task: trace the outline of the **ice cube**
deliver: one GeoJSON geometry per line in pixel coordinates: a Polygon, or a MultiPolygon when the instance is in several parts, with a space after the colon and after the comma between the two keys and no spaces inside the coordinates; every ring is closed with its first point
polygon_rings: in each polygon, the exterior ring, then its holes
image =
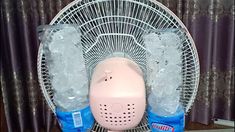
{"type": "Polygon", "coordinates": [[[88,105],[88,79],[86,71],[85,62],[83,57],[83,53],[81,44],[80,39],[80,35],[77,31],[74,26],[68,27],[70,26],[62,28],[55,32],[51,37],[52,41],[44,46],[46,50],[45,55],[48,60],[47,62],[50,76],[52,85],[52,87],[55,91],[54,96],[54,101],[57,107],[61,107],[63,110],[70,111],[83,108],[88,105]]]}
{"type": "Polygon", "coordinates": [[[182,52],[180,47],[181,43],[180,39],[176,33],[170,32],[163,32],[160,34],[151,33],[143,37],[146,48],[150,51],[150,55],[147,55],[148,67],[148,80],[147,84],[151,87],[151,91],[148,100],[149,105],[151,106],[153,111],[160,115],[167,115],[174,114],[180,105],[179,99],[180,97],[180,91],[176,90],[182,85],[182,74],[181,67],[182,61],[181,56],[182,52]]]}

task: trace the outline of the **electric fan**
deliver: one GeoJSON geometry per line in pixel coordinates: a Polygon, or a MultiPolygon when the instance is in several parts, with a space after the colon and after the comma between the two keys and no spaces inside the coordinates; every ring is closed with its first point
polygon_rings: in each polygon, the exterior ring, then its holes
{"type": "MultiPolygon", "coordinates": [[[[176,31],[181,41],[182,49],[181,62],[182,60],[182,85],[180,91],[180,102],[187,114],[196,96],[199,79],[199,62],[197,52],[192,38],[183,24],[171,11],[160,3],[154,0],[75,0],[59,12],[50,23],[50,25],[67,24],[72,24],[77,26],[81,35],[81,42],[80,44],[82,48],[88,75],[90,90],[89,96],[92,113],[97,121],[93,127],[93,131],[119,130],[136,131],[150,131],[145,113],[146,97],[146,85],[148,73],[148,65],[147,60],[149,52],[146,47],[143,37],[150,32],[155,31],[169,29],[181,29],[176,31]]],[[[53,98],[53,89],[51,86],[46,63],[45,50],[44,52],[42,43],[39,48],[38,57],[38,72],[40,85],[44,96],[48,104],[54,113],[56,107],[53,98]]]]}

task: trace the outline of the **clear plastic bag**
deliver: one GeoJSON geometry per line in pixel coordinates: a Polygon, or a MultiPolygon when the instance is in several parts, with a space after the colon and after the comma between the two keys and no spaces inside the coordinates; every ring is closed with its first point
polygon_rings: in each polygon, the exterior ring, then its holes
{"type": "Polygon", "coordinates": [[[38,28],[38,32],[40,40],[43,45],[43,49],[44,55],[46,59],[46,64],[48,68],[48,73],[50,78],[50,82],[54,93],[53,100],[56,106],[60,108],[61,110],[66,111],[78,110],[88,106],[88,79],[85,65],[85,61],[83,57],[83,50],[81,44],[81,34],[79,31],[79,27],[76,25],[62,24],[57,25],[43,25],[38,28]]]}
{"type": "Polygon", "coordinates": [[[152,31],[144,36],[144,41],[147,51],[148,49],[147,57],[147,61],[148,65],[147,70],[148,74],[147,79],[147,84],[151,89],[149,93],[148,99],[148,103],[151,107],[153,112],[157,113],[159,115],[169,115],[174,114],[180,105],[180,88],[182,85],[183,78],[182,73],[182,58],[181,60],[182,52],[182,45],[181,40],[177,34],[176,35],[178,29],[169,29],[165,30],[152,31]]]}

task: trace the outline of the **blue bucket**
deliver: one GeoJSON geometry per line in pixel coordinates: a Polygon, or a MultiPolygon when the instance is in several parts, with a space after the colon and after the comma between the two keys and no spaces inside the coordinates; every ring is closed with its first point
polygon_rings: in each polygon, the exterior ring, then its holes
{"type": "Polygon", "coordinates": [[[176,113],[176,114],[168,116],[160,116],[156,114],[151,111],[151,107],[148,107],[147,111],[148,117],[148,123],[152,132],[183,132],[184,130],[184,111],[182,109],[178,109],[176,113]]]}

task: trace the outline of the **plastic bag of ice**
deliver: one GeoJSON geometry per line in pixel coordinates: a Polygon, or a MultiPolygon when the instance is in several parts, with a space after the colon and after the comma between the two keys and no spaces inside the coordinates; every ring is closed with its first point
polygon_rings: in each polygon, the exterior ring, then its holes
{"type": "Polygon", "coordinates": [[[81,43],[80,38],[81,40],[80,34],[76,26],[72,25],[58,25],[56,26],[50,26],[44,36],[46,37],[45,42],[42,37],[42,41],[44,48],[44,54],[47,60],[47,64],[53,90],[54,90],[54,102],[56,106],[65,111],[71,111],[84,108],[88,105],[88,80],[83,54],[81,43]]]}
{"type": "Polygon", "coordinates": [[[147,55],[148,71],[147,80],[147,85],[152,88],[148,98],[148,102],[151,107],[153,111],[159,115],[171,115],[175,113],[180,105],[179,98],[180,100],[180,93],[179,89],[182,84],[181,64],[182,64],[181,56],[182,52],[181,47],[181,41],[177,34],[169,30],[164,32],[154,33],[150,33],[144,36],[144,41],[146,48],[149,52],[147,55]]]}

